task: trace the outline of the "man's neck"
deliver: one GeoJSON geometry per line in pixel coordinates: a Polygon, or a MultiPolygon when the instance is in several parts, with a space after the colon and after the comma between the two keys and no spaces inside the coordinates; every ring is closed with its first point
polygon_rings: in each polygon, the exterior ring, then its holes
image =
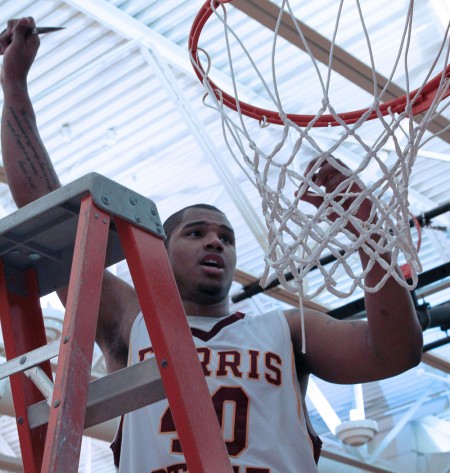
{"type": "Polygon", "coordinates": [[[220,318],[229,315],[230,311],[229,304],[221,302],[220,303],[204,305],[195,303],[191,301],[183,301],[183,305],[185,310],[185,313],[190,316],[207,317],[211,317],[220,318]]]}

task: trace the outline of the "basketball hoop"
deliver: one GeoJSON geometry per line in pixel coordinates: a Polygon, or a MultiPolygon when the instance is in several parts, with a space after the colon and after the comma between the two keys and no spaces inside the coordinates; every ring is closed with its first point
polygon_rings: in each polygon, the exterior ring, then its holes
{"type": "Polygon", "coordinates": [[[341,17],[343,0],[339,4],[326,67],[319,66],[302,24],[297,18],[288,0],[281,0],[277,18],[273,25],[272,50],[267,55],[271,65],[270,82],[259,68],[254,50],[250,54],[230,20],[232,0],[207,0],[195,18],[189,38],[189,52],[194,69],[206,92],[204,103],[220,113],[225,141],[233,157],[257,188],[262,198],[262,209],[268,230],[268,248],[265,259],[266,269],[260,284],[266,285],[276,276],[287,290],[298,293],[302,298],[311,299],[326,289],[339,297],[348,297],[357,287],[374,293],[392,276],[403,286],[413,290],[421,267],[416,248],[412,240],[409,223],[408,198],[409,177],[419,149],[433,138],[427,131],[430,124],[448,107],[450,94],[449,27],[445,31],[443,39],[423,78],[413,88],[408,63],[413,25],[414,0],[410,0],[398,53],[388,78],[380,82],[376,69],[370,36],[358,0],[355,6],[368,53],[373,82],[371,104],[357,111],[338,112],[332,102],[331,80],[337,47],[336,39],[341,17]],[[288,17],[291,30],[296,32],[298,43],[311,64],[311,74],[316,74],[323,98],[314,113],[303,115],[286,112],[276,68],[276,52],[288,17]],[[220,67],[215,69],[211,55],[199,43],[207,23],[212,17],[223,31],[227,65],[231,83],[226,91],[210,76],[226,62],[222,54],[220,67]],[[239,67],[245,58],[269,107],[251,104],[242,98],[246,93],[237,77],[239,67]],[[315,172],[325,163],[329,163],[347,177],[333,192],[327,193],[314,183],[315,172]],[[313,212],[303,207],[302,196],[311,190],[324,199],[324,205],[313,212]],[[385,276],[373,287],[365,286],[364,279],[376,262],[386,270],[385,276]],[[364,251],[371,260],[365,270],[355,271],[348,258],[357,251],[364,251]],[[310,291],[302,283],[311,269],[317,267],[324,281],[310,291]],[[369,199],[377,216],[361,222],[357,216],[358,209],[364,199],[369,199]],[[394,78],[403,63],[405,91],[393,99],[394,78]],[[357,148],[357,159],[350,170],[335,156],[349,154],[353,146],[357,148]],[[324,127],[338,127],[340,134],[330,143],[317,132],[324,127]],[[318,160],[306,174],[299,171],[304,158],[302,153],[318,160]],[[396,269],[396,265],[404,260],[410,269],[408,282],[396,269]],[[320,259],[325,253],[332,253],[337,259],[327,267],[320,266],[320,259]],[[348,288],[339,288],[337,282],[343,270],[352,282],[348,288]],[[360,232],[358,237],[344,229],[349,223],[360,232]],[[363,176],[371,169],[374,176],[363,185],[363,176]],[[284,278],[286,271],[294,275],[293,283],[284,278]],[[273,125],[280,125],[277,132],[265,131],[273,125]],[[354,184],[363,189],[361,193],[352,193],[354,184]],[[379,127],[368,128],[369,120],[379,127]],[[392,256],[389,263],[386,258],[388,251],[392,256]],[[330,219],[330,211],[339,218],[330,219]],[[246,117],[258,125],[250,124],[246,117]]]}

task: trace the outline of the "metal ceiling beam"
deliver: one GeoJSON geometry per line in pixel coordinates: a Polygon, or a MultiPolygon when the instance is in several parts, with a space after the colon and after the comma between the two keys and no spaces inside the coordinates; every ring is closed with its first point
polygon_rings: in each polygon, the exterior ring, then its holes
{"type": "MultiPolygon", "coordinates": [[[[198,81],[191,63],[188,51],[157,32],[153,30],[140,21],[129,15],[124,11],[105,0],[62,0],[67,4],[123,37],[138,44],[147,49],[153,50],[157,50],[159,55],[164,58],[166,62],[171,64],[179,70],[198,81]]],[[[212,67],[211,72],[214,76],[217,83],[230,83],[229,77],[222,72],[212,67]]],[[[246,94],[246,99],[251,100],[257,96],[249,87],[242,87],[243,94],[246,94]]]]}
{"type": "MultiPolygon", "coordinates": [[[[298,295],[290,292],[278,286],[264,292],[265,294],[275,299],[295,307],[299,307],[299,299],[298,295]]],[[[245,287],[254,284],[259,284],[259,278],[256,277],[242,270],[237,268],[234,274],[234,281],[235,281],[241,284],[245,287]]],[[[329,311],[329,308],[310,300],[303,300],[303,307],[320,311],[325,313],[329,311]]]]}
{"type": "Polygon", "coordinates": [[[400,470],[387,467],[377,464],[369,464],[343,453],[326,448],[322,448],[321,457],[327,458],[335,461],[341,463],[354,467],[358,468],[364,471],[375,473],[400,473],[400,470]]]}
{"type": "MultiPolygon", "coordinates": [[[[333,48],[333,56],[332,69],[367,92],[373,95],[374,87],[374,75],[376,79],[377,93],[381,91],[388,82],[386,78],[368,66],[335,44],[333,48]]],[[[274,32],[280,12],[280,8],[269,0],[234,0],[231,4],[274,32]]],[[[332,44],[328,39],[321,35],[301,21],[296,19],[303,33],[313,55],[317,60],[327,65],[329,64],[330,52],[332,44]]],[[[279,35],[305,52],[305,47],[299,36],[290,16],[285,11],[283,15],[279,30],[279,35]]],[[[439,116],[429,124],[428,129],[433,133],[440,133],[441,139],[450,144],[450,121],[443,116],[439,116]]],[[[389,83],[384,95],[386,101],[393,99],[405,94],[405,90],[395,84],[389,83]]]]}
{"type": "Polygon", "coordinates": [[[433,392],[435,387],[431,385],[428,390],[425,391],[395,425],[383,439],[376,447],[368,459],[368,463],[372,463],[376,461],[381,454],[396,437],[413,416],[416,412],[433,392]]]}
{"type": "Polygon", "coordinates": [[[244,219],[251,230],[256,240],[264,251],[267,247],[267,231],[261,219],[255,210],[249,199],[243,191],[226,164],[218,150],[210,138],[208,133],[202,122],[196,118],[196,114],[182,92],[178,87],[176,78],[172,71],[165,62],[165,58],[161,57],[159,51],[142,48],[141,51],[144,57],[158,78],[179,111],[185,122],[219,178],[231,199],[239,210],[244,219]]]}
{"type": "Polygon", "coordinates": [[[62,0],[67,4],[120,35],[130,40],[133,40],[145,47],[152,49],[157,47],[160,53],[169,62],[173,64],[183,71],[194,77],[194,72],[187,52],[171,41],[148,27],[144,24],[126,13],[106,0],[62,0]]]}
{"type": "Polygon", "coordinates": [[[18,472],[23,473],[24,471],[23,465],[21,459],[19,458],[13,457],[3,454],[0,453],[0,469],[3,470],[10,472],[18,472]]]}
{"type": "Polygon", "coordinates": [[[450,362],[444,358],[430,353],[426,353],[422,355],[422,362],[423,362],[428,365],[440,370],[446,373],[450,374],[450,362]]]}

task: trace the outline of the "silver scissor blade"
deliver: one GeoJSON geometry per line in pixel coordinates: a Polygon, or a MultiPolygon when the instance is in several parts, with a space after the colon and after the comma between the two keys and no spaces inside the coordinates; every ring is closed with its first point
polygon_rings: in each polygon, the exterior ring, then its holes
{"type": "Polygon", "coordinates": [[[54,32],[59,31],[64,29],[64,27],[35,27],[31,29],[31,33],[32,35],[36,35],[54,32]]]}
{"type": "MultiPolygon", "coordinates": [[[[37,35],[59,31],[65,29],[64,27],[31,27],[29,30],[29,34],[33,35],[37,35]]],[[[2,36],[5,32],[6,34],[7,29],[4,29],[4,30],[0,32],[0,36],[2,36]]],[[[11,41],[11,37],[9,40],[11,41]]]]}

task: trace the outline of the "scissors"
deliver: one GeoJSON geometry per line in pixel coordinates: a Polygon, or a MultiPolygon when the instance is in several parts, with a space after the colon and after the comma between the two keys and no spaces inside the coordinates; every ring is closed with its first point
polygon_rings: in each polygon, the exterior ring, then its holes
{"type": "MultiPolygon", "coordinates": [[[[63,27],[31,27],[28,32],[32,35],[38,35],[43,34],[50,33],[62,30],[65,28],[63,27]]],[[[8,30],[4,29],[0,34],[0,36],[6,32],[8,30]]]]}
{"type": "Polygon", "coordinates": [[[29,30],[31,30],[30,33],[32,35],[38,35],[43,34],[50,33],[62,30],[65,28],[63,27],[34,27],[29,30]]]}

